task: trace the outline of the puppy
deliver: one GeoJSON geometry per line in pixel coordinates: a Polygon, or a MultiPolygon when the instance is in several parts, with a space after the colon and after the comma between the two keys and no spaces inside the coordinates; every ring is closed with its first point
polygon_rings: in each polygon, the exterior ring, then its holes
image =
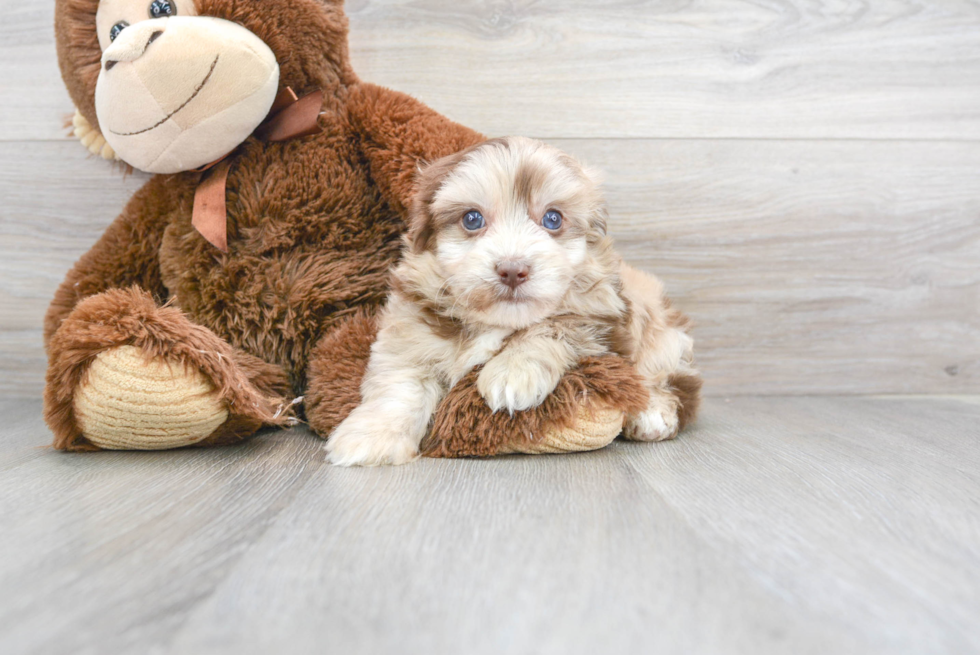
{"type": "Polygon", "coordinates": [[[393,273],[392,288],[362,386],[362,403],[334,432],[327,443],[328,459],[338,465],[398,465],[414,460],[437,406],[450,389],[473,368],[482,365],[477,388],[493,411],[519,412],[538,406],[555,388],[561,377],[583,357],[614,353],[629,359],[646,381],[652,394],[647,410],[627,420],[624,436],[632,440],[657,441],[674,437],[679,429],[679,410],[692,414],[701,380],[693,367],[692,342],[684,315],[670,308],[659,281],[624,264],[606,233],[606,207],[596,181],[572,157],[542,143],[524,138],[504,138],[487,142],[441,160],[421,171],[403,259],[393,273]],[[684,399],[677,394],[678,387],[688,390],[684,399]]]}

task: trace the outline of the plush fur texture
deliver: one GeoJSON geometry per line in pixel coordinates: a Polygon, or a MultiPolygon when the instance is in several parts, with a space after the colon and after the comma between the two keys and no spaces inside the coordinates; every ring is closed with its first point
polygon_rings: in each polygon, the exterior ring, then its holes
{"type": "MultiPolygon", "coordinates": [[[[59,449],[92,449],[74,423],[71,406],[75,386],[83,382],[86,362],[111,344],[138,344],[165,358],[191,357],[191,334],[212,352],[246,354],[253,365],[241,365],[242,357],[224,358],[225,376],[260,387],[272,369],[283,383],[274,385],[276,407],[306,393],[314,349],[319,341],[339,345],[317,351],[330,361],[356,354],[356,337],[349,348],[336,333],[350,317],[383,304],[389,270],[398,258],[414,171],[421,162],[432,161],[484,140],[482,136],[443,117],[408,96],[359,81],[351,69],[347,53],[347,22],[340,0],[278,0],[274,1],[196,0],[197,14],[236,21],[269,45],[280,66],[280,83],[303,95],[319,87],[325,91],[320,135],[279,143],[262,143],[251,137],[231,154],[227,194],[229,253],[223,255],[203,239],[190,224],[194,193],[202,175],[194,172],[155,176],[136,194],[94,247],[79,260],[58,290],[44,321],[49,360],[46,415],[59,449]],[[166,303],[170,331],[163,340],[142,339],[148,327],[130,319],[134,303],[149,322],[161,318],[148,309],[166,303]],[[93,340],[87,336],[105,325],[112,325],[112,335],[93,340]],[[97,317],[84,300],[103,305],[97,317]]],[[[66,85],[81,114],[97,129],[94,96],[101,55],[95,20],[98,3],[94,0],[57,0],[56,19],[59,59],[66,85]]],[[[253,433],[259,424],[233,407],[229,427],[204,443],[221,443],[253,433]]],[[[331,394],[312,394],[305,407],[313,428],[324,435],[334,425],[317,406],[331,394]]],[[[224,377],[214,387],[225,388],[224,377]]]]}
{"type": "Polygon", "coordinates": [[[311,359],[309,381],[306,395],[307,419],[318,428],[321,434],[327,434],[338,425],[360,404],[361,398],[360,388],[370,355],[371,346],[377,335],[376,312],[362,308],[347,318],[326,337],[319,341],[311,359]]]}
{"type": "MultiPolygon", "coordinates": [[[[618,357],[608,356],[584,359],[563,378],[554,392],[538,409],[513,415],[492,411],[480,395],[476,385],[479,369],[472,371],[452,388],[437,409],[433,425],[421,447],[421,455],[434,458],[487,457],[516,452],[526,452],[541,444],[548,444],[555,436],[576,428],[579,420],[605,408],[612,408],[623,414],[641,412],[649,400],[649,393],[634,368],[618,357]]],[[[378,329],[376,313],[362,310],[347,318],[341,327],[319,343],[311,360],[310,382],[307,392],[308,420],[327,432],[340,424],[361,402],[360,389],[378,329]]],[[[697,389],[691,399],[682,403],[692,419],[696,411],[697,389]]]]}
{"type": "Polygon", "coordinates": [[[552,394],[535,410],[514,413],[495,412],[484,402],[478,387],[479,369],[473,370],[450,390],[439,406],[429,433],[423,440],[420,449],[423,456],[441,458],[464,457],[488,457],[503,453],[520,452],[527,447],[548,439],[549,435],[574,426],[583,411],[595,411],[607,407],[613,407],[627,414],[639,413],[648,405],[649,393],[635,370],[619,357],[606,356],[585,358],[562,378],[552,394]]]}
{"type": "MultiPolygon", "coordinates": [[[[648,392],[643,408],[627,411],[626,438],[653,442],[674,437],[696,409],[699,378],[693,367],[693,341],[686,332],[687,320],[670,307],[658,280],[624,265],[606,234],[606,207],[594,178],[569,156],[542,143],[521,137],[490,141],[435,163],[421,174],[404,259],[394,271],[391,295],[380,319],[380,329],[362,385],[362,403],[334,432],[327,447],[332,462],[345,465],[401,464],[414,459],[447,392],[481,366],[474,383],[489,410],[510,416],[549,404],[532,423],[556,414],[553,395],[561,380],[583,359],[615,354],[635,365],[648,392]]],[[[558,394],[574,406],[574,394],[558,394]]]]}
{"type": "Polygon", "coordinates": [[[75,418],[73,400],[78,386],[84,383],[89,367],[98,355],[112,348],[125,345],[139,347],[148,358],[161,359],[199,369],[212,383],[220,397],[234,413],[207,441],[208,445],[228,443],[252,434],[263,425],[282,425],[289,418],[281,397],[288,392],[288,383],[283,371],[241,351],[235,350],[204,327],[191,323],[180,310],[172,306],[161,307],[149,296],[137,288],[112,290],[89,297],[79,304],[48,344],[49,365],[45,395],[45,416],[55,436],[54,447],[69,450],[92,450],[96,448],[84,438],[75,418]]]}
{"type": "MultiPolygon", "coordinates": [[[[262,426],[282,424],[292,406],[324,438],[355,407],[373,333],[371,318],[385,302],[389,271],[398,260],[420,166],[481,143],[484,137],[437,114],[411,97],[360,81],[350,67],[343,0],[194,0],[194,14],[231,21],[249,30],[270,48],[279,66],[280,88],[290,86],[300,97],[320,88],[324,93],[319,135],[268,144],[250,137],[228,156],[227,209],[228,253],[216,250],[191,225],[194,195],[203,175],[192,171],[155,176],[135,195],[90,251],[82,256],[57,291],[45,319],[45,337],[49,358],[45,412],[58,449],[93,450],[74,417],[74,398],[92,361],[110,349],[135,346],[146,355],[199,368],[226,402],[230,416],[222,427],[197,445],[222,445],[245,439],[262,426]],[[305,407],[292,402],[305,395],[305,407]]],[[[96,28],[99,0],[56,0],[56,32],[59,63],[67,89],[92,136],[100,130],[94,99],[103,54],[96,28]]],[[[455,405],[462,421],[472,410],[455,405]]],[[[113,0],[112,6],[123,6],[131,0],[113,0]]],[[[443,421],[456,421],[448,409],[443,421]]],[[[105,26],[115,20],[104,14],[105,26]]]]}

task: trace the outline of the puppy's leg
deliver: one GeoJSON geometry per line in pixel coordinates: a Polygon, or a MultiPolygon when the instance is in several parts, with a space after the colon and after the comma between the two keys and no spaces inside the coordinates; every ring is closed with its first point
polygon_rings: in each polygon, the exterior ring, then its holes
{"type": "Polygon", "coordinates": [[[674,438],[682,427],[694,418],[700,398],[701,377],[693,367],[693,339],[687,334],[688,320],[684,315],[670,307],[659,280],[624,265],[621,272],[624,288],[624,294],[631,308],[627,326],[626,355],[644,378],[652,395],[645,412],[628,418],[624,433],[624,438],[643,441],[658,441],[674,438]]]}
{"type": "Polygon", "coordinates": [[[556,387],[563,375],[583,357],[605,354],[606,350],[601,344],[600,329],[581,319],[559,318],[534,326],[513,336],[501,352],[491,359],[480,372],[477,382],[478,389],[490,408],[495,412],[504,409],[511,413],[530,409],[541,404],[556,387]]]}
{"type": "Polygon", "coordinates": [[[362,402],[332,433],[326,446],[329,461],[336,465],[357,466],[399,465],[415,460],[419,455],[419,445],[426,434],[432,417],[445,392],[434,371],[420,362],[414,354],[420,340],[427,336],[424,328],[414,325],[410,316],[394,315],[389,309],[383,319],[383,326],[375,343],[361,389],[362,402]]]}
{"type": "Polygon", "coordinates": [[[431,418],[442,395],[441,385],[433,378],[426,378],[407,372],[399,373],[389,370],[386,380],[365,380],[364,394],[373,397],[356,408],[331,435],[326,446],[329,461],[336,465],[357,466],[402,465],[419,457],[419,445],[426,434],[431,418]]]}
{"type": "Polygon", "coordinates": [[[554,390],[562,376],[574,362],[567,347],[553,339],[540,337],[524,339],[507,347],[487,363],[478,375],[477,388],[493,412],[505,409],[509,412],[522,411],[538,406],[554,390]]]}

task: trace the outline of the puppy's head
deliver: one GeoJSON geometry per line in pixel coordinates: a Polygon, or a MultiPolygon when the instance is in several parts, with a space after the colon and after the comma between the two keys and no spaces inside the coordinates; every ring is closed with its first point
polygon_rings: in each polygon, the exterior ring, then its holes
{"type": "Polygon", "coordinates": [[[514,137],[489,141],[434,163],[420,173],[419,188],[412,210],[406,261],[430,280],[430,289],[438,281],[439,300],[450,306],[455,317],[488,325],[520,329],[548,317],[558,309],[578,275],[596,263],[589,256],[590,247],[606,238],[605,206],[597,183],[573,158],[549,146],[526,138],[514,137]]]}

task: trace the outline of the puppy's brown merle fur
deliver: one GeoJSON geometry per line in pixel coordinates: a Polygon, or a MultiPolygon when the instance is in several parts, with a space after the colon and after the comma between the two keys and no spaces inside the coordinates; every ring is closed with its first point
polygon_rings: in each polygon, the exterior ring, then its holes
{"type": "Polygon", "coordinates": [[[646,410],[628,417],[624,437],[651,442],[674,437],[696,408],[701,379],[693,367],[693,345],[684,316],[670,307],[659,281],[624,264],[606,234],[606,207],[595,178],[571,157],[540,142],[520,137],[492,140],[441,160],[422,171],[403,260],[394,272],[392,288],[362,387],[362,403],[334,433],[326,446],[332,462],[344,465],[401,464],[415,458],[436,407],[449,389],[475,367],[483,365],[477,381],[480,393],[493,410],[512,412],[535,408],[552,392],[563,374],[584,357],[615,353],[627,358],[643,376],[652,394],[646,410]]]}

